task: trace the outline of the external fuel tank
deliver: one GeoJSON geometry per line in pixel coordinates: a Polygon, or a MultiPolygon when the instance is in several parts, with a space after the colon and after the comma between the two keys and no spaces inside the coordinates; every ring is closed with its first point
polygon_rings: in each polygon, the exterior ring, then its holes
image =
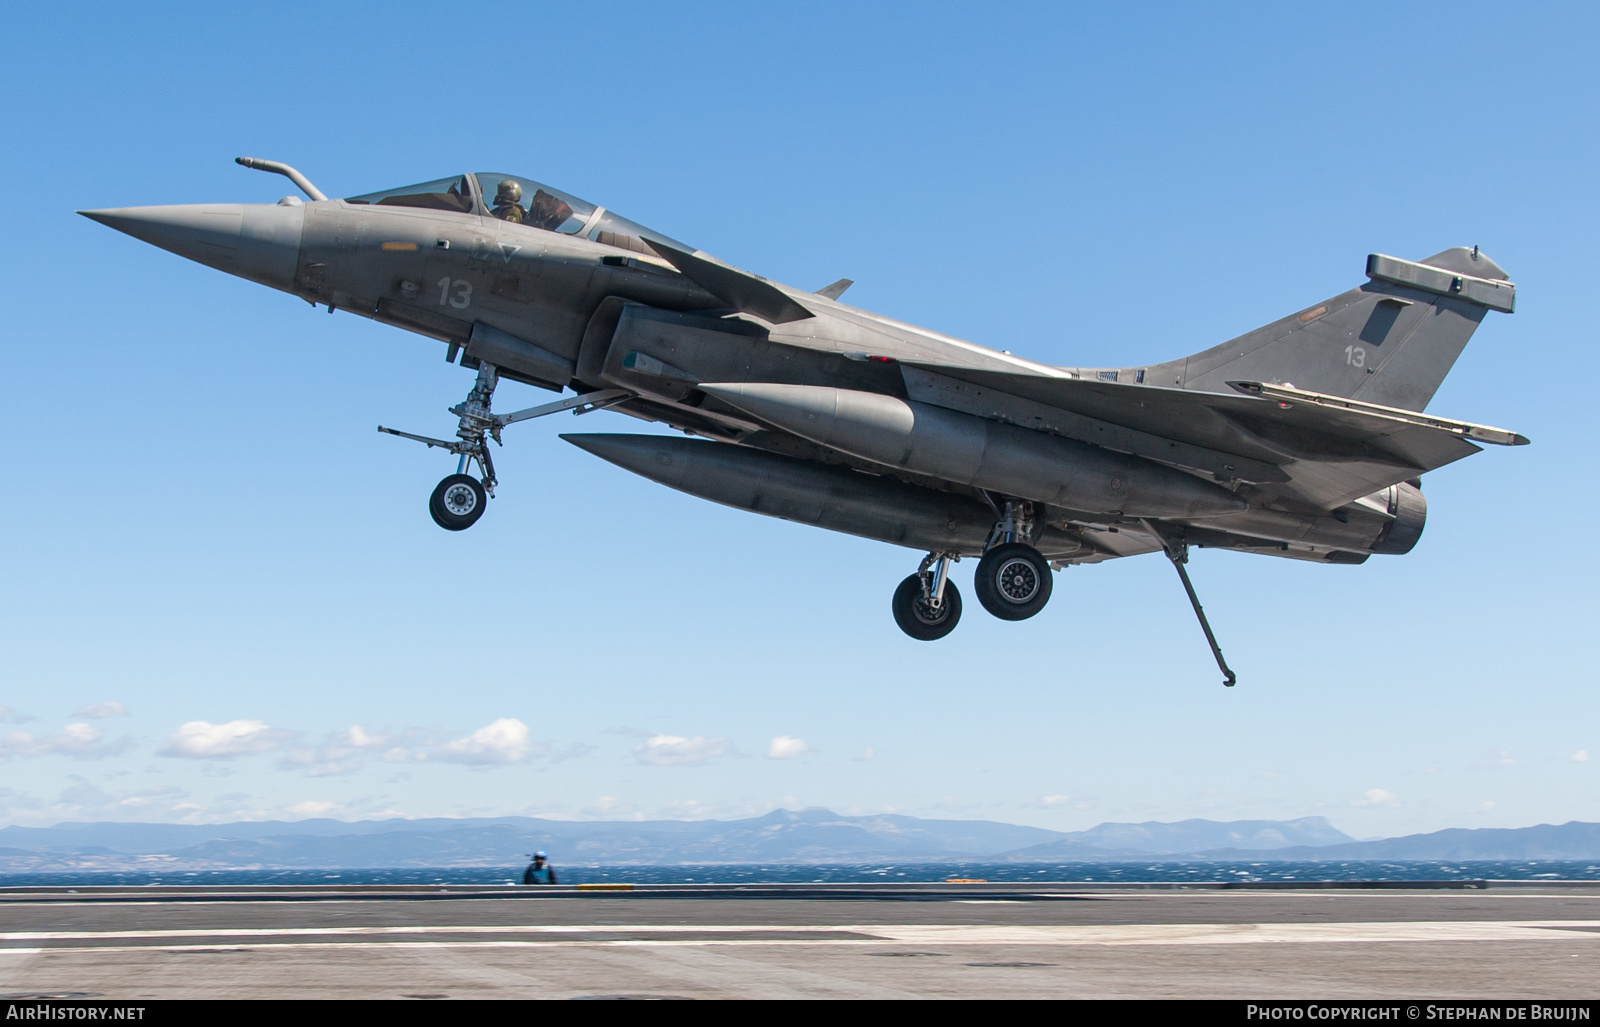
{"type": "Polygon", "coordinates": [[[701,390],[780,429],[865,460],[1004,494],[1098,515],[1159,518],[1215,517],[1245,510],[1249,505],[1225,488],[1185,472],[1076,441],[888,395],[828,387],[763,383],[699,384],[701,390]]]}

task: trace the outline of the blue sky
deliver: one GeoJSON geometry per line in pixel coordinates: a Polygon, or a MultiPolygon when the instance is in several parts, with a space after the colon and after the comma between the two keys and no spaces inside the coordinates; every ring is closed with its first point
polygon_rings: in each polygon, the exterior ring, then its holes
{"type": "MultiPolygon", "coordinates": [[[[6,474],[0,490],[0,823],[379,815],[740,816],[781,806],[997,819],[1071,830],[1106,820],[1323,816],[1356,835],[1600,818],[1600,705],[1593,666],[1598,559],[1583,530],[1596,502],[1587,389],[1595,374],[1597,8],[1575,4],[589,5],[279,4],[18,7],[0,41],[2,161],[0,419],[6,474]],[[288,183],[234,166],[239,154],[289,161],[337,196],[477,169],[507,170],[548,182],[762,274],[811,289],[848,275],[859,306],[1048,362],[1109,366],[1169,358],[1206,347],[1359,283],[1369,251],[1414,258],[1478,243],[1519,282],[1518,314],[1490,316],[1429,409],[1524,432],[1532,447],[1489,451],[1427,477],[1431,522],[1415,552],[1349,569],[1200,551],[1191,568],[1241,685],[1223,690],[1170,567],[1155,557],[1063,571],[1043,615],[1006,625],[977,609],[941,644],[912,643],[893,626],[887,600],[918,554],[719,508],[641,481],[559,442],[564,417],[514,427],[497,456],[501,498],[471,532],[438,531],[424,506],[448,459],[372,430],[378,422],[437,435],[471,382],[432,342],[232,279],[74,217],[73,209],[153,203],[276,200],[288,183]]],[[[631,419],[596,413],[582,429],[635,431],[631,419]]]]}

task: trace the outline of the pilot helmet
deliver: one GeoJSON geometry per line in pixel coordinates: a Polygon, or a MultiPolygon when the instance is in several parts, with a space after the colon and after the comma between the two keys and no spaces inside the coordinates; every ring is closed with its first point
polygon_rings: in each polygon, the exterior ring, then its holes
{"type": "Polygon", "coordinates": [[[514,205],[520,201],[522,194],[521,184],[513,180],[503,180],[497,184],[497,190],[494,202],[496,206],[514,205]]]}
{"type": "Polygon", "coordinates": [[[547,858],[547,854],[543,851],[538,851],[534,853],[534,857],[542,859],[547,858]]]}

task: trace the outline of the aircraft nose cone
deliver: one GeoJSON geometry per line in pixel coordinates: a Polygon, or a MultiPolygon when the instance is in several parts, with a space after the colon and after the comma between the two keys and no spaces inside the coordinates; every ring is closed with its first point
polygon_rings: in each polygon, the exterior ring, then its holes
{"type": "Polygon", "coordinates": [[[291,289],[299,251],[305,207],[244,204],[199,204],[136,207],[78,211],[84,216],[123,233],[192,260],[278,289],[291,289]]]}
{"type": "Polygon", "coordinates": [[[213,266],[236,261],[243,219],[243,205],[170,205],[80,211],[84,216],[130,236],[196,261],[213,266]]]}

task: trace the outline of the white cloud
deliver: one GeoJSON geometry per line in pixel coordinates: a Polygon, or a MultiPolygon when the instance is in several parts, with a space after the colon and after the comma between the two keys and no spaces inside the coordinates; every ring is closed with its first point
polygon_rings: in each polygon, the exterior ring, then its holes
{"type": "Polygon", "coordinates": [[[86,723],[68,723],[59,735],[39,737],[26,730],[13,731],[0,741],[0,757],[30,757],[46,755],[63,755],[78,759],[95,759],[118,755],[134,744],[131,738],[125,737],[112,741],[105,740],[101,731],[86,723]]]}
{"type": "Polygon", "coordinates": [[[642,742],[632,750],[640,762],[659,766],[700,764],[733,752],[732,741],[722,737],[710,738],[698,736],[691,738],[656,733],[642,742]]]}
{"type": "Polygon", "coordinates": [[[776,736],[771,741],[766,754],[768,759],[795,759],[814,752],[813,748],[804,740],[788,736],[776,736]]]}
{"type": "Polygon", "coordinates": [[[357,748],[377,747],[383,744],[384,740],[381,736],[376,736],[366,731],[362,725],[355,724],[343,734],[342,740],[346,745],[357,748]]]}
{"type": "Polygon", "coordinates": [[[708,819],[720,811],[725,804],[690,799],[666,803],[661,808],[660,813],[665,819],[682,820],[701,820],[708,819]]]}
{"type": "Polygon", "coordinates": [[[28,714],[22,713],[10,706],[0,705],[0,723],[10,722],[15,723],[22,723],[38,719],[33,716],[28,714]]]}
{"type": "Polygon", "coordinates": [[[97,819],[167,821],[183,813],[185,791],[172,786],[109,791],[76,774],[68,774],[65,787],[53,801],[0,786],[0,818],[7,823],[44,826],[67,820],[93,820],[97,819]]]}
{"type": "Polygon", "coordinates": [[[457,739],[439,746],[427,755],[427,759],[476,765],[500,765],[522,762],[537,748],[529,739],[529,730],[526,724],[516,718],[501,718],[463,738],[457,739]]]}
{"type": "Polygon", "coordinates": [[[876,754],[873,746],[867,746],[855,759],[858,761],[869,761],[875,759],[876,754]]]}
{"type": "Polygon", "coordinates": [[[315,817],[328,817],[347,821],[407,816],[403,812],[395,810],[381,797],[356,797],[342,802],[316,799],[307,799],[284,805],[278,805],[246,792],[217,793],[209,802],[188,801],[172,803],[171,808],[180,823],[202,824],[244,821],[266,821],[315,817]]]}
{"type": "Polygon", "coordinates": [[[284,741],[285,733],[273,729],[261,720],[237,720],[221,724],[198,720],[185,723],[168,740],[159,753],[166,756],[200,759],[225,759],[268,751],[279,746],[284,741]]]}
{"type": "Polygon", "coordinates": [[[1081,797],[1067,794],[1055,794],[1020,800],[1016,804],[1017,808],[1060,811],[1067,810],[1088,810],[1092,808],[1092,802],[1081,797]]]}
{"type": "Polygon", "coordinates": [[[391,735],[379,735],[366,732],[358,726],[341,736],[342,744],[367,750],[382,749],[380,760],[389,763],[451,762],[484,767],[522,763],[538,758],[550,762],[557,762],[587,752],[592,746],[576,745],[556,752],[549,743],[532,739],[527,725],[517,718],[501,718],[465,736],[440,742],[439,738],[413,729],[391,735]]]}
{"type": "Polygon", "coordinates": [[[611,818],[642,819],[642,815],[634,803],[612,796],[602,796],[580,810],[584,815],[611,818]]]}
{"type": "Polygon", "coordinates": [[[68,779],[72,782],[61,793],[54,808],[65,816],[114,816],[133,814],[142,814],[148,817],[153,812],[177,811],[180,802],[188,793],[174,786],[162,786],[129,791],[108,791],[75,774],[68,779]]]}
{"type": "Polygon", "coordinates": [[[119,701],[111,701],[86,705],[73,712],[73,716],[94,719],[102,719],[114,717],[127,716],[129,712],[125,704],[119,701]]]}
{"type": "Polygon", "coordinates": [[[1591,758],[1586,749],[1581,749],[1574,753],[1570,758],[1572,762],[1578,762],[1583,763],[1590,762],[1591,758]]]}
{"type": "Polygon", "coordinates": [[[360,768],[362,759],[370,752],[389,743],[389,738],[368,732],[362,725],[356,724],[344,732],[328,736],[321,746],[300,746],[286,753],[278,763],[279,769],[302,769],[306,775],[316,777],[352,773],[360,768]]]}
{"type": "Polygon", "coordinates": [[[1380,788],[1374,788],[1366,791],[1362,799],[1352,800],[1351,805],[1359,807],[1376,807],[1380,806],[1395,807],[1400,805],[1398,798],[1393,792],[1380,788]]]}

